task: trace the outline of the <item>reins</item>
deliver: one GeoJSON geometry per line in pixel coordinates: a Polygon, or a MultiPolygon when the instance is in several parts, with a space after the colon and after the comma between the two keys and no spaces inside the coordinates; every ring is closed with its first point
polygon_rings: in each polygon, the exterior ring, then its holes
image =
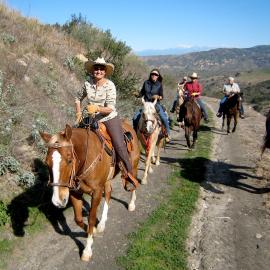
{"type": "Polygon", "coordinates": [[[85,159],[84,163],[80,169],[77,171],[81,171],[82,167],[82,173],[78,176],[76,176],[76,160],[79,164],[80,161],[79,161],[73,146],[72,142],[68,144],[63,144],[57,143],[49,144],[46,146],[56,149],[66,147],[72,147],[72,159],[73,157],[72,164],[72,170],[68,184],[59,183],[52,183],[49,179],[48,186],[53,186],[64,187],[69,188],[69,189],[78,191],[80,188],[80,182],[83,178],[87,176],[88,173],[92,170],[93,170],[97,163],[101,160],[103,153],[105,145],[104,139],[102,142],[102,146],[101,149],[99,153],[89,166],[85,170],[84,168],[87,163],[88,149],[89,140],[88,131],[87,133],[87,143],[86,150],[85,159]]]}

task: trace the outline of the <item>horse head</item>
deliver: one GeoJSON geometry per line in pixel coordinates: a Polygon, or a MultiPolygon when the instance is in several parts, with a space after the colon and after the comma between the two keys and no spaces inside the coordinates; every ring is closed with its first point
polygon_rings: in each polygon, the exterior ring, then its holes
{"type": "Polygon", "coordinates": [[[155,102],[145,102],[144,98],[142,98],[143,108],[143,110],[141,120],[140,130],[144,130],[147,133],[151,135],[157,126],[157,112],[155,108],[155,107],[157,100],[156,98],[154,101],[155,102]]]}
{"type": "Polygon", "coordinates": [[[44,132],[40,132],[41,137],[47,145],[48,149],[46,159],[46,163],[48,167],[50,175],[50,180],[49,185],[53,186],[53,193],[52,202],[56,207],[62,208],[66,206],[68,202],[69,196],[69,189],[73,180],[75,171],[75,159],[73,145],[71,141],[72,130],[70,126],[67,124],[65,130],[54,135],[49,134],[44,132]]]}
{"type": "Polygon", "coordinates": [[[178,91],[178,103],[180,107],[184,102],[184,91],[185,93],[184,89],[184,85],[186,84],[178,84],[177,93],[178,91]]]}

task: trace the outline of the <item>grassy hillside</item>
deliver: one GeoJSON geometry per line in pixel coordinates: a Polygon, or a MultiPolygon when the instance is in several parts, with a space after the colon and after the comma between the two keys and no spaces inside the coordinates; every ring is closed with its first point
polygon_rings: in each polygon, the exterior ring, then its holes
{"type": "Polygon", "coordinates": [[[196,71],[201,74],[206,75],[212,74],[219,75],[225,72],[230,72],[245,71],[266,68],[270,68],[270,45],[266,45],[264,46],[258,46],[250,48],[241,49],[233,48],[231,49],[227,48],[223,48],[200,52],[196,52],[183,55],[159,56],[150,56],[141,58],[149,65],[161,67],[175,73],[184,71],[189,72],[196,71]]]}
{"type": "MultiPolygon", "coordinates": [[[[134,111],[134,98],[130,95],[131,91],[138,90],[149,69],[140,59],[131,53],[131,48],[121,41],[116,40],[109,32],[97,28],[79,17],[73,16],[64,26],[56,25],[44,25],[33,19],[24,18],[17,12],[9,9],[4,5],[0,3],[0,138],[0,189],[5,191],[0,194],[0,226],[9,222],[11,213],[8,204],[19,194],[45,180],[46,171],[41,161],[44,157],[46,149],[40,139],[38,131],[43,130],[54,132],[63,128],[66,123],[73,124],[75,119],[74,108],[74,95],[82,85],[85,75],[81,55],[93,59],[100,55],[104,56],[107,60],[113,62],[116,68],[112,79],[117,86],[119,111],[122,116],[131,116],[134,111]]],[[[31,191],[31,196],[33,200],[37,199],[31,191]]]]}

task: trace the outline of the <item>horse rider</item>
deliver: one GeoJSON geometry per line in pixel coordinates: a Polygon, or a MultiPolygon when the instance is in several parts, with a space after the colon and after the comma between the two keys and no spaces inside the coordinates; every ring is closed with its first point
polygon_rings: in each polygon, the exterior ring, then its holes
{"type": "Polygon", "coordinates": [[[90,115],[96,114],[95,118],[98,122],[102,122],[106,127],[107,131],[111,138],[113,146],[117,155],[124,164],[127,171],[126,175],[127,175],[126,180],[135,186],[137,181],[133,175],[132,168],[126,146],[120,118],[116,109],[116,88],[113,82],[107,78],[114,72],[114,65],[105,61],[104,58],[98,58],[94,61],[90,60],[85,63],[85,69],[90,76],[87,78],[82,87],[77,93],[75,99],[76,113],[77,119],[76,121],[78,125],[82,119],[81,104],[86,97],[88,103],[87,110],[90,115]]]}
{"type": "MultiPolygon", "coordinates": [[[[156,97],[157,101],[156,106],[155,105],[156,110],[159,115],[161,120],[165,127],[166,131],[166,133],[165,138],[166,142],[170,142],[170,131],[169,120],[167,115],[160,102],[163,98],[163,90],[162,81],[163,79],[161,75],[159,70],[155,68],[151,70],[148,80],[145,81],[143,85],[139,95],[136,96],[139,97],[143,97],[146,102],[152,102],[156,97]]],[[[141,115],[141,111],[137,111],[139,112],[136,112],[133,118],[133,126],[136,131],[141,115]]]]}
{"type": "Polygon", "coordinates": [[[181,87],[185,85],[187,81],[188,77],[187,79],[187,76],[184,76],[181,82],[178,83],[177,92],[176,96],[173,102],[173,105],[170,111],[172,113],[174,113],[176,108],[178,97],[179,99],[179,87],[181,87]]]}
{"type": "MultiPolygon", "coordinates": [[[[199,105],[203,115],[204,119],[205,122],[209,122],[208,117],[208,115],[204,104],[200,97],[202,93],[202,86],[198,81],[198,77],[197,73],[194,72],[188,77],[192,80],[188,82],[187,82],[184,87],[185,92],[185,96],[187,100],[192,96],[194,96],[195,99],[198,104],[199,105]]],[[[184,114],[183,116],[180,112],[179,116],[179,120],[181,128],[182,127],[184,126],[184,121],[183,123],[184,114]]]]}
{"type": "MultiPolygon", "coordinates": [[[[226,102],[228,99],[229,98],[236,94],[240,94],[240,88],[238,84],[236,83],[233,77],[228,77],[228,80],[226,84],[224,84],[223,90],[224,96],[221,100],[218,112],[216,115],[217,117],[221,117],[224,109],[224,106],[226,102]]],[[[244,111],[243,106],[241,101],[240,110],[239,108],[241,118],[244,118],[244,111]]]]}

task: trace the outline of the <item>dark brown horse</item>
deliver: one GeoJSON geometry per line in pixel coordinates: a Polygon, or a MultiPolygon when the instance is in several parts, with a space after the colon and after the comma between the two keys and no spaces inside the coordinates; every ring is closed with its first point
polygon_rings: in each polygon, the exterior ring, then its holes
{"type": "Polygon", "coordinates": [[[266,130],[264,138],[264,140],[261,151],[261,158],[266,148],[270,149],[270,110],[269,110],[267,115],[266,118],[265,126],[266,130]]]}
{"type": "Polygon", "coordinates": [[[223,115],[222,126],[222,130],[224,130],[225,120],[226,117],[227,121],[227,133],[229,133],[231,132],[230,127],[232,117],[234,120],[234,126],[232,130],[232,132],[235,132],[237,124],[238,124],[239,113],[240,103],[240,97],[238,94],[234,94],[234,95],[228,98],[228,99],[223,106],[223,115]]]}
{"type": "MultiPolygon", "coordinates": [[[[53,186],[53,194],[52,201],[55,206],[63,208],[67,205],[69,197],[73,207],[76,223],[87,232],[88,236],[86,246],[83,251],[81,259],[85,261],[89,261],[92,255],[93,234],[97,219],[96,220],[97,209],[101,201],[102,193],[105,192],[105,200],[104,207],[100,222],[97,227],[97,232],[102,232],[105,228],[111,192],[111,181],[119,171],[115,159],[114,155],[110,155],[106,150],[104,141],[93,131],[89,129],[79,128],[72,128],[67,124],[65,130],[54,135],[46,133],[40,133],[43,139],[48,144],[48,150],[46,160],[49,169],[51,182],[50,186],[53,186]],[[84,192],[92,196],[91,205],[88,220],[88,227],[83,221],[82,211],[83,203],[82,197],[84,192]]],[[[137,137],[135,132],[127,122],[122,123],[124,130],[130,132],[132,145],[131,152],[129,153],[131,162],[133,167],[133,175],[137,177],[137,169],[140,156],[140,151],[137,137]]],[[[132,199],[129,205],[129,210],[135,210],[135,189],[132,193],[132,199]]]]}
{"type": "Polygon", "coordinates": [[[194,96],[191,96],[190,99],[185,101],[182,105],[180,109],[179,118],[182,119],[184,118],[185,128],[185,136],[187,143],[188,148],[194,148],[197,139],[198,133],[197,135],[200,126],[200,122],[202,117],[202,113],[200,108],[196,101],[194,96]],[[191,133],[193,136],[193,140],[192,145],[190,139],[191,133]]]}

